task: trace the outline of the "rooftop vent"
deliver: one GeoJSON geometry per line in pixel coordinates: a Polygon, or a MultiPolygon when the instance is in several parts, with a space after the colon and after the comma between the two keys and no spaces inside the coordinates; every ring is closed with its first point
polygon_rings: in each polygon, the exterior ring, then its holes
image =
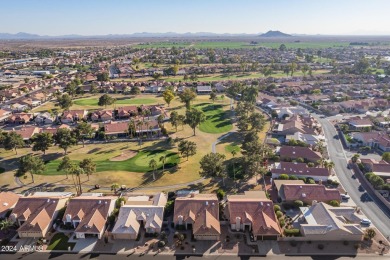
{"type": "Polygon", "coordinates": [[[208,201],[207,202],[206,200],[205,205],[208,206],[208,201]]]}

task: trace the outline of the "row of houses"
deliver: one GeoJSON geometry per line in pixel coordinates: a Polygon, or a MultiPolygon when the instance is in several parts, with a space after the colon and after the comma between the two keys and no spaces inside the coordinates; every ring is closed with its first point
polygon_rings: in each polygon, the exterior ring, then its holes
{"type": "MultiPolygon", "coordinates": [[[[142,233],[154,234],[161,232],[164,224],[164,212],[167,198],[163,192],[151,195],[139,194],[123,194],[120,200],[115,196],[103,196],[99,194],[86,194],[73,198],[71,193],[57,192],[37,192],[31,195],[23,196],[9,192],[1,192],[0,197],[0,217],[4,217],[9,214],[8,219],[18,226],[17,232],[20,238],[45,238],[53,228],[60,232],[64,230],[71,231],[78,240],[91,237],[100,238],[107,237],[114,240],[119,239],[135,240],[142,233]],[[107,220],[113,213],[115,208],[120,206],[119,211],[111,228],[107,230],[107,220]],[[63,215],[58,214],[63,211],[63,215]]],[[[273,202],[267,198],[264,192],[254,191],[248,191],[243,194],[233,195],[227,195],[224,214],[228,220],[221,225],[227,224],[232,233],[247,231],[251,232],[255,240],[276,240],[282,235],[281,228],[275,214],[273,202]]],[[[344,207],[334,208],[322,202],[313,201],[310,206],[300,208],[302,220],[300,226],[302,235],[309,240],[362,240],[363,232],[359,225],[362,216],[358,214],[354,208],[344,207]]],[[[185,195],[176,197],[174,206],[173,221],[176,228],[190,230],[196,240],[220,240],[221,232],[220,204],[215,194],[201,194],[190,192],[185,195]]],[[[290,192],[287,184],[282,184],[283,189],[279,192],[286,194],[290,192]]]]}

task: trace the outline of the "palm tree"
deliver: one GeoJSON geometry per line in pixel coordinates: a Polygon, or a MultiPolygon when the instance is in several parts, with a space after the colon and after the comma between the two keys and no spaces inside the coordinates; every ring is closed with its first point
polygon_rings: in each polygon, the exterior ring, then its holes
{"type": "Polygon", "coordinates": [[[138,131],[139,144],[141,145],[142,144],[141,141],[141,135],[143,122],[142,121],[138,121],[136,125],[137,125],[139,133],[138,131]]]}
{"type": "Polygon", "coordinates": [[[152,159],[149,163],[149,167],[153,170],[153,180],[154,182],[156,178],[155,177],[155,172],[157,168],[157,164],[156,160],[152,159]]]}
{"type": "Polygon", "coordinates": [[[111,185],[111,190],[113,190],[115,194],[116,194],[116,193],[119,188],[120,187],[118,183],[115,183],[111,185]]]}
{"type": "Polygon", "coordinates": [[[235,161],[234,161],[236,153],[237,153],[235,149],[231,151],[231,153],[233,157],[233,176],[234,188],[236,188],[235,173],[235,161]]]}
{"type": "Polygon", "coordinates": [[[8,231],[14,224],[14,223],[7,219],[2,219],[4,220],[0,221],[0,230],[5,231],[7,234],[8,232],[8,231]]]}
{"type": "Polygon", "coordinates": [[[162,172],[164,172],[166,160],[166,155],[164,155],[160,157],[159,159],[160,163],[161,161],[163,165],[163,169],[162,172]]]}
{"type": "Polygon", "coordinates": [[[149,137],[149,130],[148,132],[149,128],[150,123],[147,121],[146,120],[145,124],[147,132],[146,133],[148,139],[149,137]]]}
{"type": "Polygon", "coordinates": [[[325,166],[330,172],[334,167],[335,166],[334,162],[330,161],[328,163],[327,161],[325,166]]]}

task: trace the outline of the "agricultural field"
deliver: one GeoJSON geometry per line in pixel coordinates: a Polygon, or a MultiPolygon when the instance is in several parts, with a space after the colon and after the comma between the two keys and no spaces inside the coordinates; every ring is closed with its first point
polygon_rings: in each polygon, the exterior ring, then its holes
{"type": "Polygon", "coordinates": [[[186,42],[160,42],[145,44],[140,44],[133,46],[136,48],[170,48],[174,47],[181,48],[189,48],[191,47],[203,49],[208,48],[220,48],[218,49],[227,48],[233,49],[252,48],[264,47],[273,48],[279,48],[280,44],[285,44],[287,48],[291,48],[295,49],[300,48],[304,49],[307,48],[321,49],[326,48],[334,48],[349,47],[349,42],[311,42],[298,41],[296,42],[292,41],[292,42],[283,41],[277,42],[261,42],[261,38],[257,44],[250,44],[250,42],[234,41],[210,41],[186,42]]]}

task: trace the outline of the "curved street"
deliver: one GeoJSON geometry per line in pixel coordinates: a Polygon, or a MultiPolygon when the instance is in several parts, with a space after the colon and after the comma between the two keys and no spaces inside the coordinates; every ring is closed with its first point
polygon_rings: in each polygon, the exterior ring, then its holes
{"type": "Polygon", "coordinates": [[[363,189],[358,187],[361,185],[357,179],[352,177],[353,173],[347,166],[348,159],[347,159],[342,145],[340,140],[333,137],[338,134],[331,122],[327,119],[322,119],[315,115],[313,115],[322,125],[325,135],[327,143],[328,151],[330,158],[335,163],[335,170],[340,181],[343,186],[357,206],[361,208],[364,213],[382,233],[386,237],[390,236],[390,219],[386,214],[390,215],[387,209],[381,209],[368,193],[363,189]]]}

